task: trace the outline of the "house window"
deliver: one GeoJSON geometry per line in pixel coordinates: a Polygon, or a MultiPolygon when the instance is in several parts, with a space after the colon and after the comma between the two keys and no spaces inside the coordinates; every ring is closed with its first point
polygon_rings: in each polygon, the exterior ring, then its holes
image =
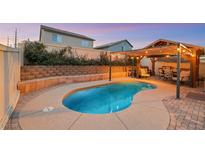
{"type": "Polygon", "coordinates": [[[52,34],[52,41],[55,43],[61,43],[62,41],[62,36],[61,36],[57,34],[52,34]]]}
{"type": "Polygon", "coordinates": [[[89,47],[89,42],[86,40],[82,40],[81,43],[82,46],[85,47],[89,47]]]}

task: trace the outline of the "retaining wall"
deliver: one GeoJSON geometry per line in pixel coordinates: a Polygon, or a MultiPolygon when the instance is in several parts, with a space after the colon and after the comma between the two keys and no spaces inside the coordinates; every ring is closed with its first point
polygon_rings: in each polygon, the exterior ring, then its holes
{"type": "MultiPolygon", "coordinates": [[[[30,80],[48,77],[63,76],[73,76],[95,74],[102,74],[109,73],[109,66],[22,66],[21,69],[21,81],[30,80]]],[[[123,72],[128,72],[126,71],[130,68],[129,67],[121,66],[112,66],[112,73],[123,72]]]]}
{"type": "MultiPolygon", "coordinates": [[[[100,80],[104,80],[109,78],[109,66],[25,66],[21,67],[21,82],[19,82],[18,87],[18,88],[21,92],[21,94],[25,94],[31,92],[56,85],[61,84],[80,82],[84,82],[100,80]]],[[[130,67],[120,66],[113,66],[112,69],[112,78],[128,77],[128,72],[131,68],[130,67]]]]}

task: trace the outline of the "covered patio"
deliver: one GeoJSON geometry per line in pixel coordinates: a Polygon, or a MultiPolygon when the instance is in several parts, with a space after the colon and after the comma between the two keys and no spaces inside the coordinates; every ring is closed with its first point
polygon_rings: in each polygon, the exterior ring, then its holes
{"type": "MultiPolygon", "coordinates": [[[[158,59],[158,58],[167,57],[167,58],[172,57],[177,57],[177,62],[176,60],[177,65],[176,70],[176,98],[180,98],[180,87],[181,79],[180,81],[181,65],[182,59],[184,59],[190,63],[190,70],[189,68],[190,74],[190,85],[191,87],[195,87],[197,86],[197,82],[199,79],[199,72],[200,56],[204,54],[204,48],[200,46],[185,43],[167,40],[163,39],[160,39],[156,41],[141,49],[134,50],[121,52],[111,52],[110,56],[110,60],[113,55],[119,54],[124,55],[127,57],[131,57],[133,62],[132,71],[134,70],[134,59],[136,59],[136,77],[138,78],[140,74],[141,65],[140,64],[142,59],[145,58],[150,58],[152,65],[151,74],[155,76],[155,64],[158,59]]],[[[110,81],[111,79],[111,75],[110,76],[110,81]]],[[[110,73],[111,74],[111,70],[110,73]]]]}

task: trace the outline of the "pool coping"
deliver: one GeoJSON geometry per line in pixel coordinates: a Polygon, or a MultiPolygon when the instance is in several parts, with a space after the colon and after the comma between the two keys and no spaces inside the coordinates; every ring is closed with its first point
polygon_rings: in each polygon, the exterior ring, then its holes
{"type": "MultiPolygon", "coordinates": [[[[154,83],[150,80],[146,80],[142,79],[138,80],[134,79],[126,78],[123,81],[118,79],[114,80],[110,82],[106,80],[100,81],[95,81],[93,86],[87,86],[93,83],[93,82],[89,82],[85,84],[84,83],[78,84],[70,84],[59,86],[55,88],[56,90],[61,89],[67,89],[64,87],[67,87],[71,85],[78,85],[78,87],[72,88],[67,91],[64,91],[61,95],[56,103],[59,106],[66,108],[62,103],[66,95],[71,94],[71,92],[75,92],[77,90],[82,89],[86,89],[88,88],[101,86],[109,84],[113,84],[119,82],[127,82],[125,81],[131,82],[135,81],[136,82],[141,82],[145,83],[150,84],[156,87],[157,88],[153,89],[143,90],[133,96],[133,100],[131,105],[127,109],[117,112],[109,114],[103,114],[103,116],[107,117],[111,117],[116,123],[116,127],[111,127],[109,123],[102,117],[97,115],[95,119],[95,114],[88,114],[84,113],[82,114],[76,111],[71,110],[68,114],[74,113],[73,114],[78,114],[77,118],[73,118],[77,121],[72,121],[74,126],[75,126],[76,122],[79,126],[74,127],[70,126],[65,128],[68,129],[68,128],[72,129],[118,129],[118,124],[117,119],[123,123],[127,122],[128,123],[122,125],[129,125],[129,121],[125,120],[127,119],[122,119],[128,116],[129,118],[129,114],[133,114],[133,112],[135,116],[135,109],[137,113],[136,103],[138,106],[139,103],[137,103],[135,101],[136,96],[143,95],[144,92],[150,91],[154,91],[159,88],[158,86],[158,82],[154,83]],[[89,119],[90,118],[95,120],[97,118],[101,120],[109,127],[101,128],[101,126],[98,126],[95,128],[95,124],[97,124],[87,119],[89,119]],[[84,127],[84,125],[90,125],[83,121],[83,119],[85,119],[92,123],[92,126],[84,127]],[[130,108],[135,108],[134,111],[130,111],[133,110],[130,108]],[[86,86],[81,86],[79,87],[79,85],[84,85],[86,86]],[[83,127],[81,123],[85,124],[83,125],[83,127]],[[125,114],[126,116],[122,115],[125,114]],[[114,115],[115,117],[112,116],[114,115]]],[[[166,129],[168,126],[170,119],[167,109],[164,107],[165,110],[163,112],[166,110],[165,122],[166,126],[160,127],[154,125],[154,127],[142,127],[144,126],[137,127],[127,126],[124,129],[166,129]]],[[[45,125],[45,128],[39,127],[38,128],[38,124],[40,125],[40,121],[39,123],[32,123],[32,116],[28,116],[28,120],[30,117],[30,120],[29,125],[33,125],[32,129],[63,129],[60,127],[56,126],[52,128],[50,128],[45,125]]],[[[41,95],[49,96],[49,94],[52,90],[52,89],[43,93],[31,100],[26,103],[21,109],[20,114],[25,106],[31,106],[28,108],[32,109],[32,101],[37,98],[38,100],[38,97],[44,97],[41,95]]],[[[31,127],[26,127],[26,125],[22,125],[22,118],[20,115],[18,121],[22,129],[31,129],[31,127]]],[[[140,108],[144,108],[142,104],[141,107],[137,107],[140,108]]],[[[120,125],[119,129],[123,129],[121,126],[120,125]]],[[[51,117],[47,116],[48,120],[51,117]]],[[[39,118],[42,119],[41,115],[39,118]]],[[[143,116],[141,118],[143,121],[143,116]]],[[[71,116],[65,115],[69,117],[71,116]]],[[[146,124],[146,120],[145,118],[145,122],[146,124]]],[[[147,116],[148,120],[149,120],[150,116],[149,119],[147,116]]],[[[53,92],[55,91],[54,89],[53,92]]],[[[57,119],[60,120],[62,119],[57,119]]],[[[140,119],[135,119],[138,120],[140,119]]]]}

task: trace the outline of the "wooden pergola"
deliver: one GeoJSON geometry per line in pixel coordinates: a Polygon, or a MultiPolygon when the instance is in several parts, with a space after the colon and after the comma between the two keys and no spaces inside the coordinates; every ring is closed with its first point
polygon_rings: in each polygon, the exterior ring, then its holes
{"type": "MultiPolygon", "coordinates": [[[[154,74],[155,70],[155,65],[156,59],[159,57],[172,56],[177,56],[177,76],[176,97],[180,99],[180,74],[181,68],[180,66],[181,62],[181,58],[183,58],[190,62],[191,82],[191,87],[196,87],[197,84],[196,84],[199,78],[199,71],[200,55],[204,55],[204,48],[200,46],[184,43],[173,41],[161,39],[160,39],[156,41],[141,49],[133,50],[129,51],[111,52],[110,56],[111,55],[117,54],[121,54],[136,58],[136,68],[137,74],[139,74],[140,66],[140,61],[145,57],[150,58],[150,59],[152,63],[152,71],[154,74]]],[[[111,70],[110,72],[110,81],[111,79],[111,70]]]]}

